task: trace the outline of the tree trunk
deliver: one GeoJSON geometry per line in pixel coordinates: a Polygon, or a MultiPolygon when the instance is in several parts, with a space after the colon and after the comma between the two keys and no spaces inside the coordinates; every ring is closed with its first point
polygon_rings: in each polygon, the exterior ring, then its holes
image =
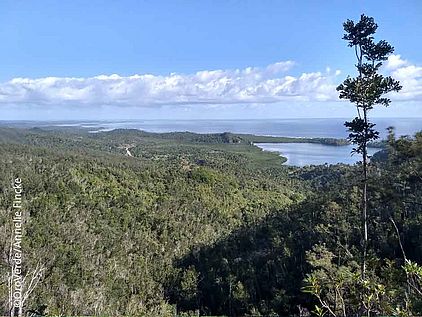
{"type": "Polygon", "coordinates": [[[362,233],[363,237],[362,262],[362,279],[365,279],[366,273],[366,264],[368,241],[368,225],[367,220],[368,216],[367,211],[368,203],[367,190],[368,170],[367,143],[366,141],[368,133],[368,129],[367,112],[366,108],[363,108],[365,127],[364,133],[365,134],[362,157],[363,155],[363,181],[362,204],[362,233]]]}

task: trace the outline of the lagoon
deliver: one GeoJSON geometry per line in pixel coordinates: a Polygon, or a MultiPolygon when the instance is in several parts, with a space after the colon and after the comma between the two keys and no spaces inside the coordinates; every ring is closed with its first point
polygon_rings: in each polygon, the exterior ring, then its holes
{"type": "MultiPolygon", "coordinates": [[[[287,161],[283,164],[293,166],[317,165],[326,164],[336,164],[340,163],[349,164],[353,164],[360,160],[361,156],[357,154],[351,155],[350,153],[353,147],[353,145],[337,146],[309,143],[255,143],[255,145],[266,151],[277,152],[282,156],[287,158],[287,161]]],[[[375,148],[368,148],[368,154],[371,155],[380,150],[375,148]]]]}

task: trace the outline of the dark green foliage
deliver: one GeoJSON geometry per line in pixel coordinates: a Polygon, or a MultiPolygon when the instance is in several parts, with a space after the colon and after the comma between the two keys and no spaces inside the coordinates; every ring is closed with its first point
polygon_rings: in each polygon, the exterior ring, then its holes
{"type": "MultiPolygon", "coordinates": [[[[191,134],[184,140],[164,140],[168,136],[156,135],[143,138],[141,133],[131,131],[92,135],[77,131],[15,130],[9,129],[3,136],[11,141],[2,144],[0,149],[1,213],[0,218],[1,250],[7,255],[10,231],[12,193],[9,181],[18,175],[24,180],[25,194],[25,211],[29,217],[26,225],[25,252],[25,269],[32,267],[40,260],[47,268],[42,284],[36,289],[28,308],[35,308],[47,304],[49,314],[86,315],[102,314],[111,315],[131,314],[164,315],[173,310],[165,295],[168,281],[180,272],[172,263],[193,249],[211,244],[242,225],[245,218],[255,221],[302,198],[299,181],[280,182],[287,176],[280,166],[282,161],[276,154],[266,153],[253,146],[228,143],[220,139],[201,144],[191,141],[191,134]],[[123,145],[127,143],[135,145],[131,149],[135,157],[125,157],[123,145]],[[253,157],[268,158],[256,163],[253,157]]],[[[188,270],[184,274],[186,281],[183,285],[182,294],[188,301],[195,297],[195,272],[188,270]]],[[[7,282],[0,285],[1,308],[6,309],[7,282]]],[[[6,277],[7,266],[3,261],[0,266],[2,279],[6,277]]]]}
{"type": "Polygon", "coordinates": [[[382,61],[386,60],[390,54],[394,53],[394,48],[384,40],[375,43],[373,37],[378,27],[373,18],[362,15],[359,22],[355,23],[349,19],[344,24],[345,35],[342,38],[348,42],[348,46],[354,48],[357,61],[357,68],[359,75],[354,78],[348,77],[337,89],[340,93],[339,97],[342,99],[347,99],[356,105],[358,113],[358,117],[345,124],[350,132],[349,139],[352,143],[358,146],[353,150],[357,153],[366,155],[366,148],[368,143],[374,141],[379,138],[379,134],[374,128],[376,125],[368,121],[367,112],[377,105],[389,106],[391,100],[381,97],[385,94],[392,91],[398,91],[402,88],[398,82],[389,76],[385,77],[377,73],[382,65],[382,61]]]}

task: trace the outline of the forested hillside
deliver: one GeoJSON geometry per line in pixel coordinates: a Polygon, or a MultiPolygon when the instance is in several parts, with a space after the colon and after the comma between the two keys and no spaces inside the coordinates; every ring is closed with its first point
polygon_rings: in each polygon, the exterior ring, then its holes
{"type": "MultiPolygon", "coordinates": [[[[319,300],[315,293],[315,283],[320,283],[320,295],[327,301],[338,300],[336,291],[340,289],[342,297],[353,300],[357,289],[352,275],[358,271],[360,240],[359,205],[360,170],[358,166],[335,165],[298,168],[282,166],[283,159],[273,153],[263,152],[252,144],[254,137],[229,134],[200,135],[191,133],[155,134],[132,130],[118,130],[93,134],[81,129],[34,129],[0,128],[0,169],[0,247],[2,253],[0,295],[2,313],[7,316],[9,257],[13,200],[12,179],[21,177],[24,189],[23,211],[25,215],[23,247],[25,273],[39,264],[45,268],[40,281],[26,304],[27,309],[44,308],[49,315],[156,316],[171,316],[175,313],[239,316],[254,315],[297,315],[306,310],[312,311],[319,300]]],[[[398,314],[406,309],[422,314],[421,287],[422,275],[417,264],[414,271],[405,273],[403,252],[410,263],[422,263],[422,132],[411,138],[391,139],[384,155],[370,165],[370,244],[371,278],[377,290],[377,301],[370,303],[379,314],[398,314]]]]}

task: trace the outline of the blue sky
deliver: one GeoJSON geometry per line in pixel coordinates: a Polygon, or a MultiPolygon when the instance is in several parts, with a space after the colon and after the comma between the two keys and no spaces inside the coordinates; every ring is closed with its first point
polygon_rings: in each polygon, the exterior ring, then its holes
{"type": "Polygon", "coordinates": [[[395,75],[405,83],[404,93],[394,97],[392,108],[375,110],[375,116],[422,117],[422,1],[412,1],[210,1],[0,1],[0,112],[3,119],[124,118],[187,118],[346,117],[354,114],[353,107],[345,102],[339,102],[333,89],[347,74],[353,75],[353,53],[342,39],[342,24],[348,17],[356,21],[362,12],[373,17],[379,25],[377,39],[385,39],[395,46],[396,54],[384,69],[385,73],[395,75]]]}

